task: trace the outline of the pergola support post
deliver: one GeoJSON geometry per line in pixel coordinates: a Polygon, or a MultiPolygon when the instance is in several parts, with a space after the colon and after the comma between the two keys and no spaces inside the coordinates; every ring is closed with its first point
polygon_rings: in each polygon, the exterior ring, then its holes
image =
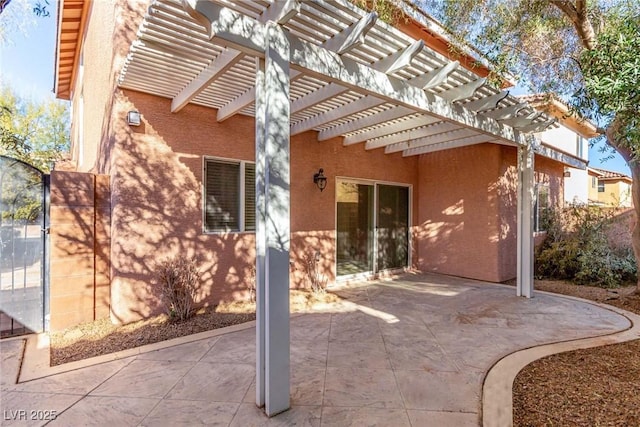
{"type": "Polygon", "coordinates": [[[256,81],[256,246],[257,253],[256,268],[256,318],[256,402],[259,407],[264,405],[267,416],[273,416],[290,408],[289,272],[290,246],[290,158],[289,45],[283,29],[273,22],[268,22],[267,27],[265,58],[260,60],[256,81]]]}
{"type": "Polygon", "coordinates": [[[535,200],[534,191],[534,151],[532,146],[528,144],[518,148],[518,162],[517,166],[518,170],[517,207],[517,296],[523,296],[530,299],[533,295],[534,283],[533,273],[534,269],[533,213],[535,200]]]}

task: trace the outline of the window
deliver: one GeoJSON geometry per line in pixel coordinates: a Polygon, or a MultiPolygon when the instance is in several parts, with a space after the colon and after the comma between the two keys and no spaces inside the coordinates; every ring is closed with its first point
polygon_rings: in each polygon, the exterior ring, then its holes
{"type": "Polygon", "coordinates": [[[534,208],[534,232],[539,232],[546,231],[548,228],[550,218],[549,189],[548,185],[542,184],[537,184],[536,189],[536,198],[534,208]]]}
{"type": "Polygon", "coordinates": [[[576,135],[576,145],[577,143],[576,152],[577,156],[581,158],[583,157],[584,151],[583,146],[584,148],[584,138],[579,135],[576,135]]]}
{"type": "Polygon", "coordinates": [[[255,231],[255,164],[247,162],[217,159],[205,159],[204,205],[204,226],[205,232],[248,231],[255,231]]]}
{"type": "Polygon", "coordinates": [[[598,180],[598,192],[605,192],[605,182],[603,181],[598,180]]]}
{"type": "Polygon", "coordinates": [[[592,188],[596,188],[597,184],[597,178],[594,176],[592,176],[591,179],[591,186],[592,188]]]}

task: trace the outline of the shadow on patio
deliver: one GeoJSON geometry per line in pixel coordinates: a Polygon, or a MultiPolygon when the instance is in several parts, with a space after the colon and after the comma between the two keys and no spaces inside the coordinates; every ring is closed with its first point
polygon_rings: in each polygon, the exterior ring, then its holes
{"type": "Polygon", "coordinates": [[[397,279],[353,284],[333,291],[347,300],[323,312],[294,316],[291,320],[291,410],[268,420],[255,405],[255,329],[251,327],[236,332],[212,334],[206,338],[188,342],[184,339],[167,342],[165,348],[19,384],[3,384],[3,405],[8,411],[24,408],[57,411],[57,422],[64,426],[91,423],[118,425],[207,424],[242,426],[251,425],[356,425],[371,424],[401,426],[446,425],[479,425],[483,378],[496,361],[515,351],[542,344],[608,334],[627,329],[631,323],[623,316],[587,303],[544,294],[528,299],[515,297],[515,288],[432,274],[404,275],[397,279]]]}

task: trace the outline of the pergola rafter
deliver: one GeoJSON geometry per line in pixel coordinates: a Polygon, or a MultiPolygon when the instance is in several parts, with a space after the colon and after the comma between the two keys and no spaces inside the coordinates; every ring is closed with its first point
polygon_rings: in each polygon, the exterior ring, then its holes
{"type": "MultiPolygon", "coordinates": [[[[290,50],[290,65],[302,72],[366,93],[366,105],[375,97],[404,106],[420,113],[424,113],[468,127],[476,129],[492,137],[514,142],[520,145],[528,145],[527,137],[511,127],[502,125],[490,117],[483,117],[461,106],[454,105],[407,82],[381,72],[324,48],[305,41],[287,33],[290,50]]],[[[264,56],[265,42],[264,26],[255,20],[218,4],[206,2],[196,4],[195,11],[210,20],[209,32],[212,40],[218,40],[219,43],[259,57],[264,56]]],[[[314,129],[308,123],[293,129],[314,129]]],[[[326,117],[318,120],[315,126],[326,123],[326,117]]],[[[353,106],[354,112],[359,107],[353,106]]]]}
{"type": "Polygon", "coordinates": [[[405,141],[410,141],[429,137],[433,135],[441,134],[450,131],[463,129],[457,124],[448,122],[439,121],[433,124],[412,129],[405,132],[389,134],[385,136],[367,141],[365,145],[365,149],[370,150],[389,146],[395,144],[401,143],[405,141]]]}
{"type": "Polygon", "coordinates": [[[256,401],[270,416],[288,408],[289,379],[288,320],[289,235],[290,136],[315,130],[319,141],[342,137],[344,146],[365,142],[362,149],[383,149],[385,154],[401,153],[405,157],[488,142],[518,147],[518,295],[531,296],[533,282],[531,266],[534,150],[557,160],[576,161],[563,154],[541,146],[529,132],[543,130],[555,122],[506,92],[489,86],[485,80],[425,45],[425,40],[413,38],[344,0],[264,0],[252,2],[239,0],[156,0],[144,20],[137,40],[133,43],[120,77],[120,86],[172,99],[171,112],[177,112],[190,103],[217,109],[217,121],[221,122],[237,114],[254,116],[256,125],[256,228],[257,360],[256,401]]]}

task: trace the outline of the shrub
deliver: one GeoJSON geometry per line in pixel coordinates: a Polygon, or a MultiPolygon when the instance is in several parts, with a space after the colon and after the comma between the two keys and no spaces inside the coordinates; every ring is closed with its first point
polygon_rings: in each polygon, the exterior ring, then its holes
{"type": "Polygon", "coordinates": [[[195,300],[200,284],[200,273],[194,259],[188,258],[181,256],[175,256],[162,261],[158,266],[156,275],[161,286],[162,296],[162,300],[166,308],[167,313],[172,320],[185,320],[191,317],[195,311],[195,300]]]}
{"type": "Polygon", "coordinates": [[[315,294],[321,294],[325,293],[326,288],[328,280],[320,271],[319,267],[320,257],[320,252],[316,251],[313,256],[307,254],[304,259],[305,267],[305,271],[310,284],[311,291],[315,294]]]}
{"type": "Polygon", "coordinates": [[[536,274],[540,277],[569,280],[581,285],[591,285],[610,288],[619,286],[625,283],[635,281],[637,268],[632,249],[628,247],[613,248],[608,241],[608,231],[616,219],[614,210],[590,206],[572,206],[563,211],[553,213],[549,218],[549,226],[546,238],[536,252],[536,274]]]}

